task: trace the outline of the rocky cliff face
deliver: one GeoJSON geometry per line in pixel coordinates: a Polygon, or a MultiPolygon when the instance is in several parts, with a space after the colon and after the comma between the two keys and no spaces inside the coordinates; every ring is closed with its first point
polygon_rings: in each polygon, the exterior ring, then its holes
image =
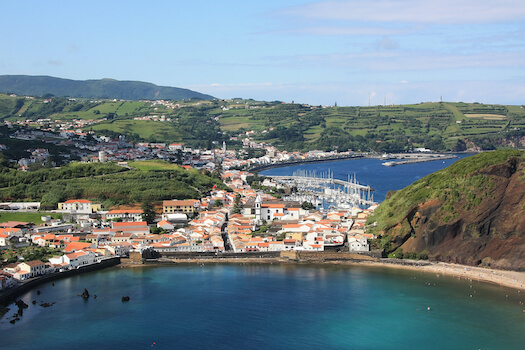
{"type": "Polygon", "coordinates": [[[434,175],[420,183],[416,183],[399,192],[380,205],[377,218],[385,246],[392,252],[417,253],[425,253],[434,260],[472,265],[480,265],[513,270],[525,270],[525,159],[521,153],[499,151],[467,158],[455,163],[453,168],[434,175]],[[400,207],[396,203],[411,198],[421,198],[417,203],[413,202],[406,206],[407,210],[394,222],[382,226],[379,221],[386,211],[390,213],[400,207]],[[474,169],[474,171],[460,171],[463,169],[474,169]],[[483,165],[476,167],[476,162],[483,165]]]}

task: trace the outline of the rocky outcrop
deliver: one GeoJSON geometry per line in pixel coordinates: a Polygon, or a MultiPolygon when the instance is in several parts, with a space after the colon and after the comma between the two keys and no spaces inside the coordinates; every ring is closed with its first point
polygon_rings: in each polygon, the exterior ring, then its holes
{"type": "Polygon", "coordinates": [[[80,296],[85,299],[87,299],[91,296],[90,295],[87,289],[85,288],[83,292],[80,296]]]}
{"type": "MultiPolygon", "coordinates": [[[[381,233],[390,240],[389,250],[416,253],[426,253],[431,260],[525,271],[525,158],[521,156],[513,156],[498,164],[488,164],[482,168],[455,178],[452,187],[459,189],[456,195],[449,187],[440,189],[441,193],[435,193],[429,190],[441,179],[434,178],[425,189],[431,198],[425,198],[419,203],[413,203],[412,209],[405,215],[397,226],[388,227],[381,233]]],[[[450,181],[451,173],[444,172],[441,176],[448,176],[441,181],[450,181]]],[[[465,161],[465,168],[471,166],[467,159],[458,162],[457,167],[461,167],[461,162],[465,161]]],[[[475,161],[483,163],[486,159],[480,154],[475,161]]],[[[385,203],[394,208],[395,203],[385,203]]],[[[402,200],[393,196],[393,200],[402,200]]]]}

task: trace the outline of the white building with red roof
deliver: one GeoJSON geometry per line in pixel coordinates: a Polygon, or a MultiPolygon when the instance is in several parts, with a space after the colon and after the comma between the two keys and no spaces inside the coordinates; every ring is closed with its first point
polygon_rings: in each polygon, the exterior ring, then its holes
{"type": "Polygon", "coordinates": [[[142,221],[143,219],[143,210],[139,209],[117,209],[115,210],[111,210],[105,214],[105,218],[108,220],[121,219],[124,221],[142,221]]]}

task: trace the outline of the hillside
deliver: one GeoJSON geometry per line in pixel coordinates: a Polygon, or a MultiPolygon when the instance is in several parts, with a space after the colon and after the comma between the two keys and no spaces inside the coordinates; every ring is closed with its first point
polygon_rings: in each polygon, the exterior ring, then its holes
{"type": "Polygon", "coordinates": [[[282,150],[307,150],[370,151],[392,153],[423,147],[438,151],[473,151],[525,147],[525,109],[521,106],[492,105],[475,103],[443,102],[393,106],[349,107],[327,107],[236,99],[229,100],[161,101],[98,100],[57,97],[50,99],[20,97],[0,94],[0,119],[11,122],[28,123],[33,127],[57,129],[59,122],[78,120],[90,123],[71,127],[94,132],[99,135],[115,137],[123,133],[127,140],[135,142],[181,142],[190,147],[201,148],[226,141],[229,149],[242,147],[240,142],[247,134],[256,141],[274,145],[282,150]]]}
{"type": "Polygon", "coordinates": [[[84,198],[103,203],[105,208],[115,205],[124,205],[149,201],[157,202],[162,200],[200,198],[215,186],[220,189],[230,189],[219,180],[202,174],[196,169],[187,170],[179,166],[160,161],[133,162],[133,169],[125,168],[112,163],[71,163],[59,168],[42,169],[25,173],[8,168],[0,163],[0,201],[41,201],[43,209],[56,209],[58,203],[70,199],[84,198]]]}
{"type": "Polygon", "coordinates": [[[171,100],[198,99],[209,100],[214,97],[190,90],[174,87],[158,86],[150,83],[134,81],[120,81],[112,79],[90,80],[83,81],[64,79],[46,76],[4,75],[0,75],[0,92],[32,96],[44,96],[49,94],[62,97],[85,98],[121,99],[132,100],[158,100],[162,99],[171,100]]]}
{"type": "Polygon", "coordinates": [[[416,257],[426,255],[433,260],[525,271],[525,221],[523,217],[525,206],[525,152],[513,151],[487,152],[460,160],[447,168],[425,177],[411,185],[390,195],[377,209],[375,214],[369,222],[377,222],[376,233],[382,236],[378,242],[392,256],[399,257],[403,256],[416,257]]]}

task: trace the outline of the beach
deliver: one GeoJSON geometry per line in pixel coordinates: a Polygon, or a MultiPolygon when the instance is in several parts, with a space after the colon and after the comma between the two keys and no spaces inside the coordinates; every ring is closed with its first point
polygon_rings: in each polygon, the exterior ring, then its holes
{"type": "MultiPolygon", "coordinates": [[[[463,265],[450,263],[434,262],[428,265],[405,265],[380,262],[363,261],[363,262],[348,263],[362,266],[381,267],[410,270],[440,275],[457,277],[458,279],[473,280],[494,284],[515,289],[519,291],[525,288],[525,272],[501,270],[463,265]]],[[[346,264],[346,262],[339,262],[342,264],[346,264]]]]}

